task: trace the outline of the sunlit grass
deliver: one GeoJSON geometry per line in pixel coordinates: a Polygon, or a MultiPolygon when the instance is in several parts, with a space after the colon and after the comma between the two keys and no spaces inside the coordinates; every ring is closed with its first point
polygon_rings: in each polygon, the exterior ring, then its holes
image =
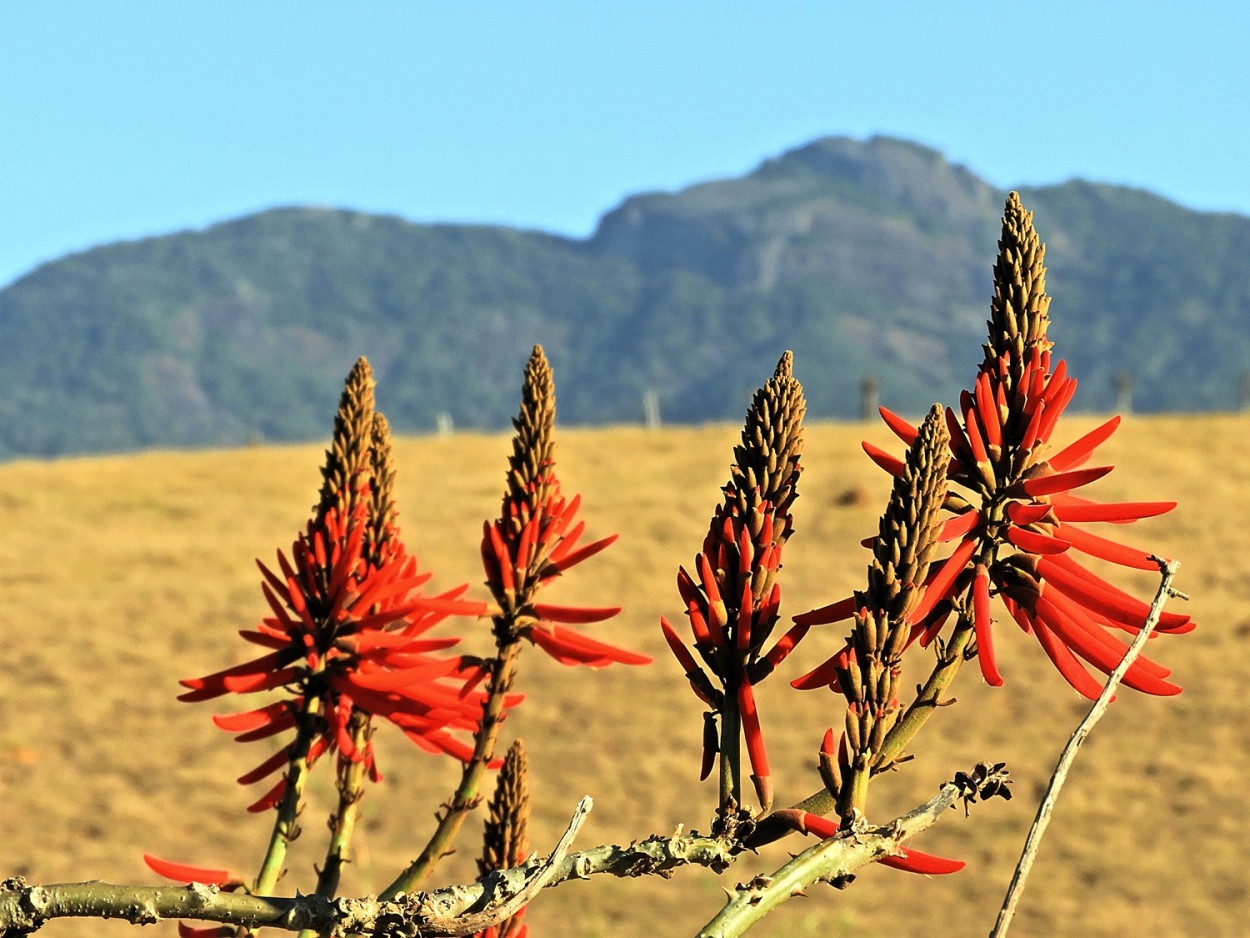
{"type": "MultiPolygon", "coordinates": [[[[253,559],[288,545],[317,497],[322,447],[299,446],[0,465],[0,575],[6,596],[6,666],[0,681],[0,787],[4,801],[0,875],[19,873],[40,882],[86,879],[153,881],[138,857],[146,850],[189,862],[253,869],[268,835],[268,819],[243,814],[250,795],[233,782],[260,755],[210,726],[211,704],[176,704],[176,680],[241,660],[248,650],[233,631],[252,626],[264,610],[253,559]]],[[[1172,667],[1186,693],[1166,701],[1125,691],[1081,754],[1034,872],[1016,930],[1028,935],[1236,934],[1250,893],[1242,851],[1241,799],[1250,764],[1247,640],[1250,635],[1248,418],[1131,418],[1100,454],[1121,467],[1095,488],[1107,500],[1177,498],[1179,510],[1126,531],[1121,539],[1182,559],[1179,587],[1190,592],[1198,631],[1153,642],[1150,656],[1172,667]]],[[[664,649],[657,616],[681,617],[673,575],[697,551],[726,475],[737,427],[650,431],[636,429],[561,431],[561,471],[567,491],[582,491],[590,537],[620,531],[621,541],[553,587],[553,601],[624,604],[625,612],[593,633],[658,658],[649,669],[568,670],[535,653],[523,656],[520,689],[529,696],[503,732],[524,735],[534,771],[535,849],[549,847],[581,794],[597,800],[582,846],[707,825],[716,792],[696,782],[702,711],[664,649]]],[[[992,692],[969,670],[955,686],[959,704],[932,721],[914,764],[874,786],[872,817],[881,819],[926,797],[951,773],[981,759],[1006,759],[1016,777],[1016,801],[975,808],[969,821],[954,813],[920,846],[970,861],[959,876],[932,880],[869,869],[844,894],[821,888],[772,917],[759,934],[881,935],[988,932],[1045,777],[1084,707],[1044,659],[1034,641],[1004,628],[999,651],[1006,687],[992,692]]],[[[860,436],[897,448],[880,427],[812,426],[782,583],[790,615],[839,597],[862,580],[866,558],[857,541],[872,531],[889,486],[859,450],[860,436]]],[[[398,440],[399,500],[405,537],[440,587],[466,581],[482,596],[477,555],[481,521],[498,510],[508,444],[503,435],[398,440]]],[[[785,859],[775,850],[716,881],[695,870],[671,880],[571,884],[543,897],[530,913],[535,935],[689,934],[719,906],[724,887],[785,859]]],[[[458,773],[382,727],[377,743],[386,784],[367,794],[357,860],[343,882],[353,892],[379,889],[417,850],[458,773]]],[[[801,798],[820,784],[812,765],[820,737],[837,716],[829,694],[792,692],[780,678],[763,685],[760,704],[781,801],[801,798]]],[[[307,888],[331,803],[325,779],[306,812],[286,889],[307,888]]],[[[841,631],[813,635],[779,677],[794,677],[841,640],[841,631]]],[[[50,936],[124,934],[130,926],[66,920],[45,927],[50,936]]],[[[445,874],[468,878],[478,836],[471,823],[445,874]]],[[[1155,578],[1137,573],[1123,581],[1148,598],[1155,578]]],[[[1066,427],[1072,438],[1094,422],[1081,417],[1066,427]]]]}

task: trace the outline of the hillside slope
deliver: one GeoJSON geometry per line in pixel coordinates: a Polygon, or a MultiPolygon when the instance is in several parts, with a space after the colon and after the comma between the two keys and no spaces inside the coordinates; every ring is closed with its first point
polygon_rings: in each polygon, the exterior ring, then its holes
{"type": "MultiPolygon", "coordinates": [[[[860,382],[874,375],[886,404],[914,413],[966,383],[984,326],[1002,193],[930,149],[901,140],[826,138],[771,159],[746,176],[626,199],[585,242],[498,227],[412,224],[392,217],[323,209],[276,209],[206,229],[97,248],[39,268],[0,292],[0,457],[314,438],[334,403],[333,392],[357,355],[371,357],[384,389],[383,406],[401,431],[429,430],[443,413],[460,426],[499,427],[507,421],[515,375],[533,343],[542,342],[562,376],[562,414],[569,423],[636,422],[645,392],[656,392],[666,421],[695,422],[731,418],[741,410],[748,390],[791,347],[815,416],[848,416],[857,413],[860,382]]],[[[1142,191],[1077,182],[1024,192],[1049,251],[1056,337],[1086,381],[1085,406],[1110,406],[1115,374],[1135,376],[1134,404],[1145,411],[1233,408],[1250,341],[1250,218],[1194,213],[1142,191]]]]}

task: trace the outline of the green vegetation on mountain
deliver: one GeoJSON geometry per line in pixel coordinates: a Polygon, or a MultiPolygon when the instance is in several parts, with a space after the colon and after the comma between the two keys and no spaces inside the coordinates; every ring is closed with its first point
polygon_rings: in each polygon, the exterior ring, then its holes
{"type": "MultiPolygon", "coordinates": [[[[983,332],[1002,193],[930,149],[898,140],[827,138],[768,161],[747,176],[627,199],[584,241],[498,227],[411,224],[396,218],[320,209],[276,209],[202,230],[101,247],[45,265],[0,292],[0,456],[36,455],[322,437],[344,374],[359,354],[368,355],[380,379],[382,405],[399,432],[429,430],[444,413],[458,426],[498,427],[512,411],[517,376],[530,348],[541,341],[560,376],[562,421],[573,423],[638,422],[645,392],[657,393],[665,421],[694,422],[740,417],[754,375],[767,375],[781,350],[792,347],[814,416],[852,416],[864,376],[878,377],[883,403],[913,413],[963,387],[976,364],[966,354],[983,332]]],[[[1250,346],[1250,218],[1192,212],[1139,190],[1075,182],[1023,192],[1048,246],[1055,336],[1083,382],[1084,405],[1110,408],[1115,375],[1132,374],[1134,406],[1155,411],[1233,408],[1250,346]]]]}

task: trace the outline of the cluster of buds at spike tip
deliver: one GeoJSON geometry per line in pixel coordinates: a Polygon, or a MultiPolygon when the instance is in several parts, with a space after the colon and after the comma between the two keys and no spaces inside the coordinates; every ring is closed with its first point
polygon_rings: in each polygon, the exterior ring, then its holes
{"type": "Polygon", "coordinates": [[[693,575],[682,566],[677,583],[692,633],[694,654],[665,617],[660,620],[663,633],[698,697],[712,709],[705,725],[702,777],[709,775],[719,749],[715,718],[723,720],[719,746],[721,759],[733,759],[738,743],[739,721],[751,764],[756,792],[765,810],[772,804],[772,782],[753,689],[790,653],[806,632],[806,626],[796,626],[766,649],[778,621],[781,592],[778,580],[783,547],[793,530],[792,508],[801,467],[802,422],[806,407],[801,386],[793,376],[791,352],[784,353],[771,379],[754,395],[721,504],[715,510],[702,550],[694,561],[693,575]]]}
{"type": "Polygon", "coordinates": [[[791,683],[800,690],[827,686],[843,695],[846,701],[845,728],[835,753],[831,729],[821,747],[820,771],[843,819],[864,810],[867,783],[871,775],[888,768],[892,761],[885,743],[902,714],[899,698],[903,652],[912,641],[940,627],[949,612],[949,562],[939,567],[932,564],[942,526],[941,510],[947,498],[948,435],[942,409],[935,404],[912,443],[897,476],[876,537],[869,542],[872,553],[866,587],[846,601],[796,617],[799,624],[809,626],[851,617],[855,625],[844,647],[817,668],[791,683]]]}
{"type": "MultiPolygon", "coordinates": [[[[489,804],[489,814],[484,826],[482,858],[478,861],[479,878],[485,878],[490,872],[515,868],[526,860],[529,850],[527,831],[530,808],[528,781],[528,761],[522,742],[518,739],[509,748],[498,777],[495,792],[489,804]]],[[[525,911],[524,906],[510,917],[478,933],[478,938],[526,938],[529,926],[523,922],[525,911]]]]}
{"type": "Polygon", "coordinates": [[[496,642],[501,648],[525,637],[561,663],[601,667],[612,663],[647,664],[651,658],[602,643],[564,626],[602,621],[617,615],[621,607],[573,607],[536,602],[539,589],[577,564],[600,552],[616,540],[614,535],[579,546],[586,525],[577,519],[581,496],[565,497],[555,472],[554,422],[556,405],[552,372],[541,347],[536,345],[526,367],[520,412],[513,422],[515,430],[500,518],[484,524],[481,551],[487,584],[497,606],[494,617],[496,642]]]}
{"type": "MultiPolygon", "coordinates": [[[[1172,510],[1174,502],[1097,503],[1071,493],[1109,474],[1112,466],[1086,467],[1096,448],[1110,437],[1120,422],[1116,416],[1066,446],[1057,449],[1050,440],[1078,385],[1062,361],[1052,362],[1043,246],[1016,193],[1010,194],[1005,208],[985,355],[972,390],[962,392],[959,412],[946,411],[951,438],[949,477],[967,496],[952,493],[946,506],[956,515],[944,527],[943,539],[957,542],[950,565],[954,594],[968,595],[982,677],[991,685],[1002,684],[994,653],[991,597],[997,595],[1013,621],[1036,639],[1064,678],[1083,695],[1095,699],[1103,685],[1082,662],[1106,674],[1119,663],[1126,648],[1115,633],[1138,633],[1145,623],[1149,606],[1089,570],[1073,556],[1082,554],[1128,568],[1158,571],[1153,553],[1093,534],[1085,524],[1103,522],[1126,524],[1172,510]]],[[[1150,694],[1169,695],[1180,692],[1163,666],[1139,657],[1125,674],[1124,685],[1150,694]]],[[[1195,627],[1188,616],[1166,612],[1157,626],[1160,633],[1184,633],[1195,627]]],[[[887,425],[908,444],[916,437],[916,428],[883,408],[887,425]]],[[[883,450],[864,444],[871,458],[896,476],[901,463],[883,450]]]]}
{"type": "MultiPolygon", "coordinates": [[[[482,696],[470,689],[481,673],[475,660],[434,654],[457,644],[458,638],[427,636],[429,630],[450,615],[483,615],[487,604],[460,600],[464,586],[431,597],[421,591],[431,574],[418,572],[416,558],[406,552],[396,530],[389,431],[383,418],[374,412],[373,381],[367,361],[360,359],[347,379],[323,473],[322,495],[304,532],[294,541],[289,556],[279,551],[274,569],[260,562],[262,589],[271,613],[255,629],[239,632],[245,640],[268,650],[261,657],[182,684],[189,690],[178,699],[195,702],[235,694],[281,691],[283,696],[258,708],[213,718],[215,723],[241,741],[261,740],[296,729],[296,738],[238,780],[242,784],[258,783],[282,771],[296,756],[310,766],[329,751],[342,762],[365,762],[371,777],[378,779],[371,729],[360,733],[360,713],[389,720],[422,749],[467,760],[472,750],[462,739],[476,730],[482,696]]],[[[287,780],[284,775],[248,809],[259,812],[277,805],[284,796],[287,780]]]]}

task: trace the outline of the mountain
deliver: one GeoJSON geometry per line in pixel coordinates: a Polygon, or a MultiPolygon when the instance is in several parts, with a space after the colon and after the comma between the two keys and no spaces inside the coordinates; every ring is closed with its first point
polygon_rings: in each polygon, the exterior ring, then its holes
{"type": "MultiPolygon", "coordinates": [[[[821,139],[769,160],[744,177],[630,198],[602,218],[593,236],[581,241],[503,227],[413,224],[394,217],[312,208],[276,209],[200,230],[104,246],[42,266],[0,292],[0,457],[319,438],[327,433],[343,376],[357,355],[368,355],[379,377],[379,402],[398,431],[428,431],[444,413],[458,426],[499,427],[514,413],[523,362],[535,341],[544,344],[556,370],[562,421],[573,423],[636,422],[644,393],[654,391],[668,422],[736,419],[783,349],[792,348],[813,416],[854,416],[863,378],[876,377],[884,404],[912,413],[958,394],[979,361],[1003,192],[920,144],[878,137],[821,139]]],[[[1139,190],[1078,181],[1021,191],[1048,246],[1053,339],[1083,383],[1077,407],[1109,409],[1117,373],[1133,375],[1133,406],[1143,410],[1204,410],[1233,408],[1250,346],[1250,218],[1191,211],[1139,190]]]]}

